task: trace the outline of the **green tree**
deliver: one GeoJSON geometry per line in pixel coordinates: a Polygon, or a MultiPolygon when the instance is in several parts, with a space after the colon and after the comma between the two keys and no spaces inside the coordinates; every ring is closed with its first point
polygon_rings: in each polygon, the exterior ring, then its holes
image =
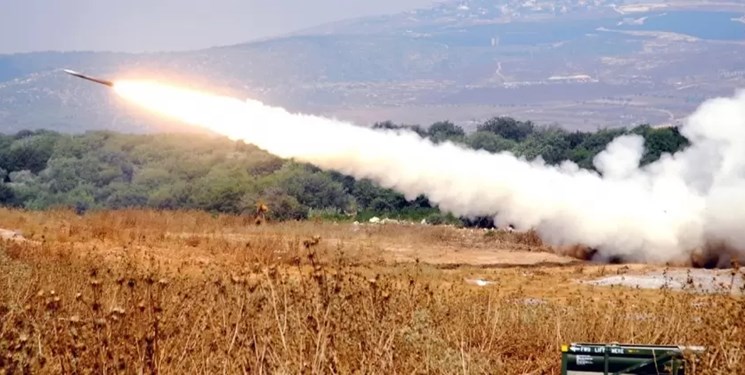
{"type": "Polygon", "coordinates": [[[376,213],[381,213],[404,208],[407,204],[405,197],[403,195],[392,190],[383,188],[368,179],[363,179],[357,181],[353,189],[352,194],[360,209],[365,210],[370,210],[376,213]]]}
{"type": "Polygon", "coordinates": [[[350,197],[345,190],[343,184],[332,179],[328,174],[320,172],[311,173],[298,168],[296,172],[288,176],[283,180],[281,184],[286,192],[296,198],[299,203],[308,207],[319,208],[331,208],[341,210],[346,209],[349,205],[350,201],[350,197]]]}
{"type": "Polygon", "coordinates": [[[144,167],[135,175],[134,175],[132,183],[141,186],[149,191],[153,190],[161,186],[165,186],[173,184],[177,180],[173,173],[156,166],[148,166],[144,167]]]}
{"type": "Polygon", "coordinates": [[[149,201],[149,197],[145,188],[140,186],[118,182],[109,186],[110,192],[106,194],[105,205],[108,208],[118,209],[125,208],[143,207],[147,205],[149,201]]]}
{"type": "Polygon", "coordinates": [[[487,131],[478,131],[469,135],[466,143],[472,148],[476,150],[483,150],[494,153],[505,151],[513,151],[517,144],[515,141],[509,140],[497,134],[487,131]]]}
{"type": "Polygon", "coordinates": [[[680,133],[678,127],[653,128],[648,125],[641,125],[632,129],[630,133],[643,136],[645,140],[645,152],[641,160],[641,165],[645,165],[653,162],[659,159],[663,153],[669,153],[671,154],[679,151],[689,146],[690,142],[680,133]]]}
{"type": "Polygon", "coordinates": [[[225,166],[221,168],[216,168],[210,171],[207,176],[195,181],[194,195],[194,202],[198,208],[209,211],[232,213],[236,214],[242,212],[244,208],[242,202],[242,198],[251,187],[252,182],[245,173],[239,169],[229,168],[225,166]]]}
{"type": "Polygon", "coordinates": [[[564,131],[558,128],[549,128],[533,132],[517,148],[517,153],[525,157],[530,160],[534,159],[539,156],[548,164],[554,165],[566,160],[569,158],[569,144],[566,139],[564,131]]]}
{"type": "Polygon", "coordinates": [[[401,125],[396,124],[389,120],[386,121],[374,123],[372,127],[374,129],[378,129],[395,130],[403,128],[403,126],[401,125]]]}
{"type": "Polygon", "coordinates": [[[16,198],[14,190],[6,184],[0,181],[0,205],[12,206],[16,204],[16,198]]]}
{"type": "Polygon", "coordinates": [[[303,205],[293,196],[288,194],[279,187],[272,187],[264,192],[261,196],[261,201],[265,203],[269,207],[269,211],[266,216],[271,220],[285,221],[286,220],[302,220],[308,217],[309,208],[303,205]]]}
{"type": "Polygon", "coordinates": [[[462,143],[465,138],[465,131],[461,127],[456,125],[449,121],[443,121],[432,124],[428,130],[428,137],[435,143],[441,143],[446,141],[450,141],[456,143],[462,143]]]}
{"type": "Polygon", "coordinates": [[[614,129],[602,129],[592,133],[588,133],[581,142],[568,155],[572,161],[578,164],[579,167],[591,170],[596,170],[593,163],[593,160],[596,155],[605,149],[612,140],[626,133],[625,129],[618,128],[614,129]]]}
{"type": "Polygon", "coordinates": [[[391,121],[386,121],[382,122],[376,122],[372,127],[373,129],[396,130],[405,130],[410,131],[415,133],[421,137],[427,137],[428,133],[425,129],[418,125],[402,125],[396,124],[391,121]]]}
{"type": "Polygon", "coordinates": [[[28,170],[35,174],[46,168],[47,162],[52,155],[55,143],[59,136],[55,133],[40,133],[21,137],[12,142],[8,147],[4,147],[0,149],[0,167],[10,172],[15,171],[28,170]]]}
{"type": "Polygon", "coordinates": [[[532,122],[524,122],[518,121],[510,117],[493,117],[477,127],[477,131],[490,132],[500,136],[504,138],[518,142],[525,140],[534,130],[534,126],[532,122]]]}
{"type": "MultiPolygon", "coordinates": [[[[150,192],[147,203],[148,206],[160,209],[167,209],[172,210],[190,208],[197,208],[197,204],[194,200],[193,186],[185,181],[176,180],[173,184],[167,184],[159,186],[153,191],[150,192]]],[[[240,206],[245,207],[242,203],[240,206]]]]}

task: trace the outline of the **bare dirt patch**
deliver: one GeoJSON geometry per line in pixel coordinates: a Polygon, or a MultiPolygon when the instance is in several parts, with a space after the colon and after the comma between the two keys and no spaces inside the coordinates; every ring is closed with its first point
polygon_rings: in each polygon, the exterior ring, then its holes
{"type": "Polygon", "coordinates": [[[39,243],[36,241],[31,241],[27,239],[23,236],[22,232],[18,230],[12,230],[0,228],[0,241],[10,241],[18,243],[39,243]]]}

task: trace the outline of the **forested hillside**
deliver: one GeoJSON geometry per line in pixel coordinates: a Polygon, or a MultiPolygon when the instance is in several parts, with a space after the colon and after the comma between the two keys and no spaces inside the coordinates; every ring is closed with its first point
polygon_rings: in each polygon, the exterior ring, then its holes
{"type": "MultiPolygon", "coordinates": [[[[53,207],[71,207],[81,212],[101,208],[149,207],[161,209],[195,209],[229,213],[252,213],[261,202],[269,207],[268,218],[276,220],[301,219],[312,217],[327,217],[365,220],[373,215],[418,220],[426,217],[431,223],[457,219],[443,214],[423,196],[409,202],[402,195],[366,180],[359,180],[333,172],[323,171],[313,166],[280,159],[253,146],[221,137],[190,134],[131,135],[108,132],[91,132],[75,135],[39,130],[0,136],[0,204],[31,209],[45,209],[53,207]]],[[[557,128],[538,128],[531,123],[498,116],[480,125],[477,131],[469,133],[450,122],[437,122],[427,128],[400,125],[389,122],[377,123],[374,128],[408,128],[435,142],[452,141],[474,149],[482,149],[492,152],[509,151],[529,159],[540,156],[550,165],[569,159],[584,168],[593,168],[592,159],[614,138],[627,132],[644,135],[647,151],[641,163],[649,163],[665,152],[675,152],[689,143],[675,128],[653,128],[643,125],[630,129],[616,129],[593,132],[570,132],[557,128]]]]}

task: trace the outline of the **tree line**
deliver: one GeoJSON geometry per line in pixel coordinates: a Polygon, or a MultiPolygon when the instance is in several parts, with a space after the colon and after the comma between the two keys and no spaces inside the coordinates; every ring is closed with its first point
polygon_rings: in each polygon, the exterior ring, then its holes
{"type": "MultiPolygon", "coordinates": [[[[442,212],[423,195],[409,201],[401,194],[364,179],[359,180],[335,172],[325,171],[311,165],[278,158],[252,145],[218,136],[190,134],[159,134],[137,135],[100,131],[72,135],[46,130],[24,130],[14,134],[0,134],[0,205],[39,210],[55,207],[69,207],[81,212],[93,209],[113,209],[143,207],[171,210],[196,209],[222,213],[243,214],[252,213],[260,203],[269,206],[268,218],[274,220],[301,220],[316,217],[336,219],[365,220],[373,216],[412,220],[426,219],[433,223],[449,222],[481,226],[483,218],[457,218],[442,212]]],[[[646,150],[641,164],[651,163],[665,153],[675,152],[687,146],[689,141],[674,128],[654,128],[642,125],[629,129],[614,128],[591,132],[569,131],[556,127],[539,127],[528,121],[521,121],[508,117],[495,117],[479,125],[471,134],[449,121],[437,122],[427,127],[382,122],[372,125],[376,129],[403,129],[413,131],[437,144],[448,141],[473,149],[494,152],[507,151],[531,160],[539,156],[549,165],[570,160],[587,169],[594,169],[592,159],[615,137],[625,134],[638,134],[644,137],[646,150]]]]}

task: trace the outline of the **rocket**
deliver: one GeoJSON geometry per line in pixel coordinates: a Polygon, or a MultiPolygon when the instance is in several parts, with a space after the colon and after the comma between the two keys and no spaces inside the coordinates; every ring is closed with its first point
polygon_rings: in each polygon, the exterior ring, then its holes
{"type": "Polygon", "coordinates": [[[64,72],[73,76],[84,79],[111,87],[115,84],[111,81],[106,80],[92,77],[84,75],[84,74],[67,69],[64,69],[64,72]]]}

